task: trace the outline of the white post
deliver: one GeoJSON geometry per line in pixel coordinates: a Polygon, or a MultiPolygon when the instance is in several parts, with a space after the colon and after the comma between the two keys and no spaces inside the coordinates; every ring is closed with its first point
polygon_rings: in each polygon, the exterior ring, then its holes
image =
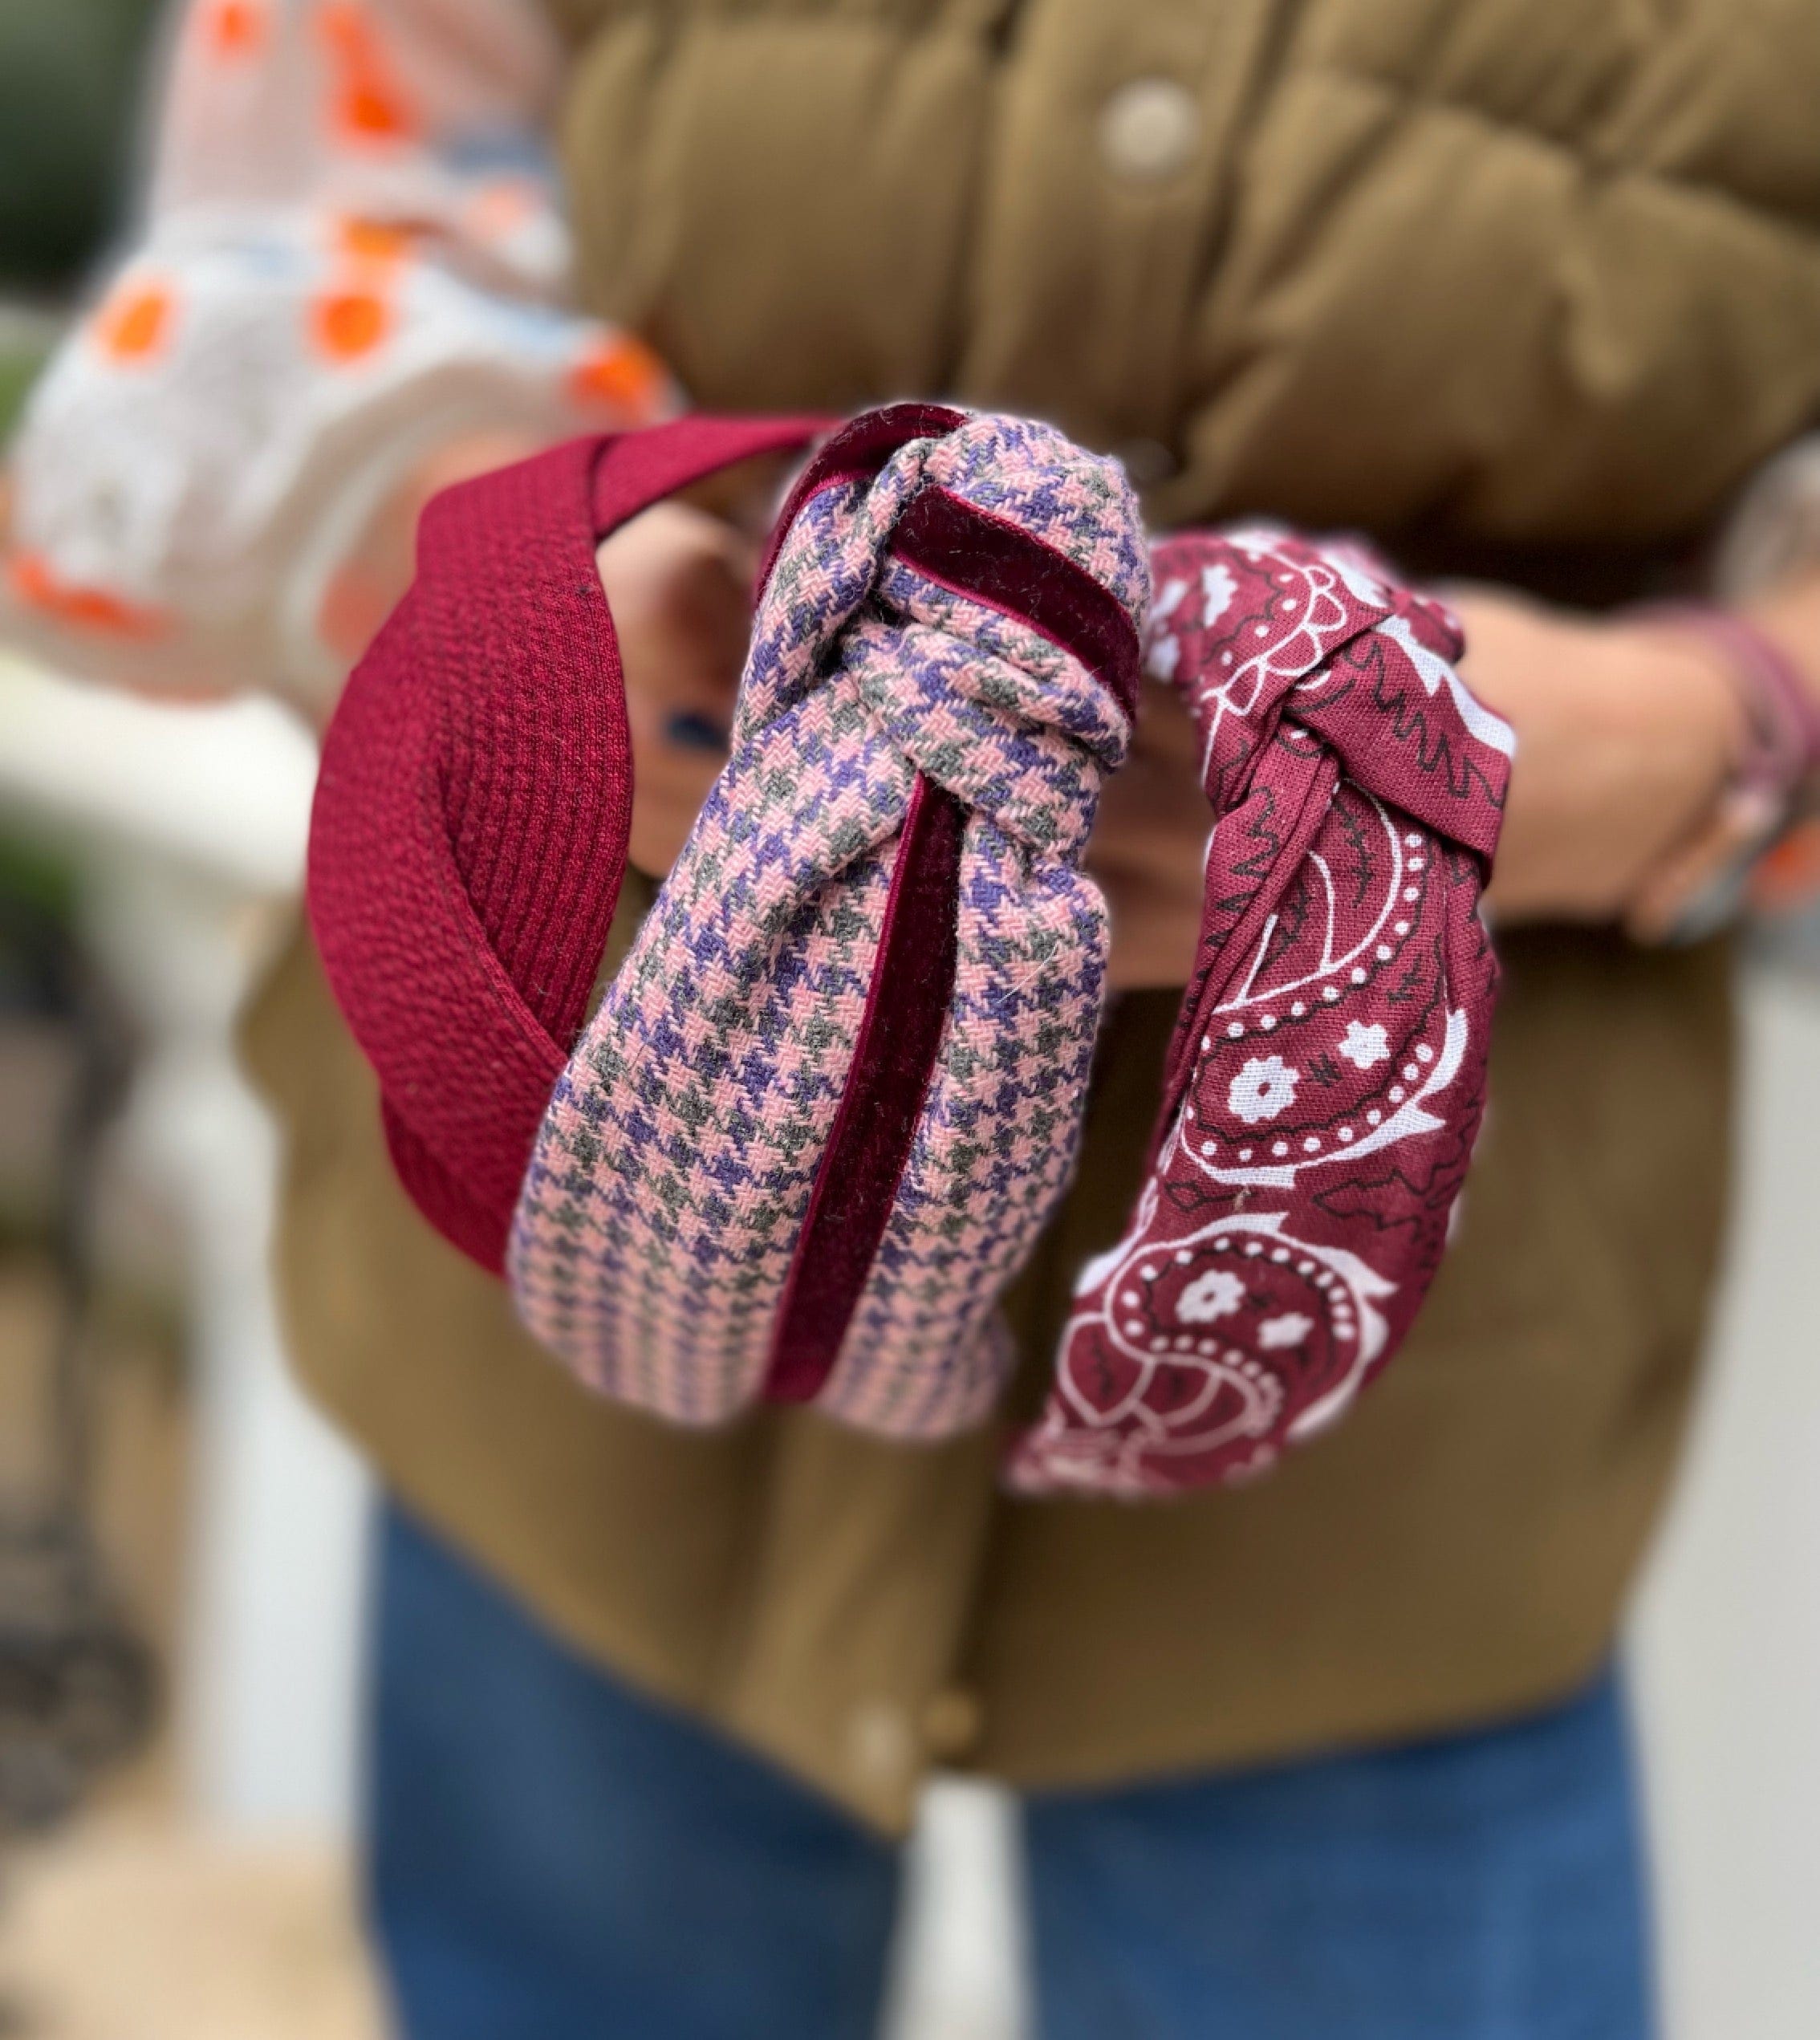
{"type": "Polygon", "coordinates": [[[1820,2030],[1820,1940],[1814,1924],[1820,1881],[1820,1610],[1814,1563],[1820,1534],[1820,986],[1768,977],[1747,986],[1742,1152],[1729,1269],[1686,1478],[1632,1626],[1631,1651],[1657,1862],[1668,2035],[1678,2040],[1811,2040],[1820,2030]]]}
{"type": "Polygon", "coordinates": [[[314,746],[301,727],[272,703],[248,701],[210,709],[166,707],[65,682],[0,656],[0,794],[10,818],[69,847],[85,864],[90,932],[112,985],[138,1022],[144,1049],[121,1129],[134,1160],[165,1184],[187,1222],[185,1277],[195,1396],[186,1619],[172,1680],[183,1764],[194,1809],[210,1823],[245,1831],[342,1830],[351,1814],[367,1482],[355,1460],[303,1402],[286,1375],[274,1315],[269,1257],[276,1156],[274,1132],[234,1059],[233,1023],[269,926],[299,889],[314,770],[314,746]]]}

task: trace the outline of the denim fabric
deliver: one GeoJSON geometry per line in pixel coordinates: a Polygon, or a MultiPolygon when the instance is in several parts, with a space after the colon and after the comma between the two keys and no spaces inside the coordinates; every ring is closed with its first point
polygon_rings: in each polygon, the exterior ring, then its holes
{"type": "Polygon", "coordinates": [[[401,2033],[420,2040],[866,2040],[874,2031],[900,1878],[898,1853],[843,1814],[722,1741],[640,1700],[563,1648],[445,1547],[393,1510],[381,1522],[368,1805],[369,1905],[401,2033]]]}
{"type": "MultiPolygon", "coordinates": [[[[707,1730],[635,1696],[551,1639],[503,1593],[394,1509],[382,1521],[368,1812],[372,1918],[406,2040],[865,2040],[875,2031],[900,1884],[899,1854],[821,1800],[707,1730]]],[[[1621,1701],[1609,1676],[1567,1705],[1510,1726],[1389,1751],[1112,1792],[1035,1796],[1023,1810],[1039,2040],[1643,2040],[1651,2032],[1634,1795],[1621,1701]]]]}
{"type": "Polygon", "coordinates": [[[1627,1723],[1615,1679],[1609,1674],[1570,1703],[1501,1729],[1284,1767],[1107,1794],[1040,1797],[1026,1808],[1027,1878],[1042,2040],[1644,2040],[1651,2032],[1642,1872],[1627,1723]]]}

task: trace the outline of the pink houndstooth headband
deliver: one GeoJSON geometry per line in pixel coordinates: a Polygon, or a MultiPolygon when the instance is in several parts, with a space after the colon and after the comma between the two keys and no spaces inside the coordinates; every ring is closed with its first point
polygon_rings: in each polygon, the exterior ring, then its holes
{"type": "MultiPolygon", "coordinates": [[[[810,1400],[850,1422],[900,1436],[942,1436],[986,1416],[1010,1356],[995,1306],[1067,1182],[1104,983],[1105,908],[1078,867],[1103,777],[1124,754],[1149,579],[1137,510],[1119,473],[1042,426],[920,405],[863,417],[826,441],[786,506],[763,580],[730,761],[592,1023],[582,1013],[624,866],[630,774],[615,649],[591,555],[604,530],[711,467],[806,437],[806,425],[689,421],[614,441],[580,443],[439,498],[425,519],[417,583],[356,673],[329,736],[311,843],[311,915],[337,995],[377,1070],[400,1175],[433,1224],[512,1281],[528,1325],[594,1386],[685,1421],[718,1421],[764,1396],[810,1400]]],[[[1336,1411],[1394,1348],[1431,1278],[1477,1124],[1494,968],[1475,909],[1497,833],[1509,742],[1452,673],[1458,641],[1444,612],[1395,590],[1363,556],[1262,534],[1161,547],[1152,668],[1178,682],[1201,722],[1215,817],[1200,969],[1184,1004],[1153,1176],[1120,1249],[1087,1271],[1042,1420],[1013,1449],[1016,1484],[1132,1493],[1198,1484],[1257,1464],[1336,1411]]]]}

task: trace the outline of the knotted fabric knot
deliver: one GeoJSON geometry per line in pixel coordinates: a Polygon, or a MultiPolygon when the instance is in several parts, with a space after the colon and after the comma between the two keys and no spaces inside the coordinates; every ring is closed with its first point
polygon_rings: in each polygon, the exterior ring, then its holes
{"type": "Polygon", "coordinates": [[[720,1421],[766,1392],[802,1397],[871,1429],[931,1436],[980,1420],[1010,1357],[994,1310],[1070,1173],[1103,994],[1107,933],[1103,901],[1077,868],[1104,772],[1120,762],[1128,738],[1149,566],[1137,508],[1120,471],[1037,424],[932,412],[940,422],[876,456],[877,413],[829,442],[793,494],[764,580],[727,764],[625,963],[559,1080],[525,1176],[508,1262],[526,1324],[593,1385],[685,1422],[720,1421]]]}
{"type": "Polygon", "coordinates": [[[1146,653],[1148,670],[1177,687],[1198,718],[1206,744],[1203,778],[1217,817],[1241,803],[1261,753],[1279,736],[1320,739],[1351,780],[1405,801],[1488,857],[1495,839],[1512,745],[1509,729],[1471,695],[1453,667],[1464,647],[1456,621],[1439,600],[1398,584],[1386,565],[1357,540],[1311,541],[1270,526],[1166,540],[1155,551],[1161,587],[1146,653]]]}
{"type": "Polygon", "coordinates": [[[1477,908],[1501,823],[1513,741],[1457,677],[1458,628],[1440,604],[1401,588],[1363,548],[1258,530],[1185,535],[1158,545],[1148,669],[1178,688],[1200,729],[1204,782],[1213,810],[1198,960],[1172,1043],[1152,1172],[1121,1241],[1082,1274],[1046,1412],[1013,1451],[1009,1477],[1027,1492],[1069,1488],[1140,1495],[1251,1476],[1340,1415],[1407,1333],[1438,1264],[1481,1117],[1497,965],[1477,908]]]}
{"type": "Polygon", "coordinates": [[[1059,563],[1071,561],[1138,616],[1145,606],[1149,572],[1136,511],[1120,469],[1080,451],[1048,426],[989,415],[971,418],[945,437],[912,440],[875,476],[858,475],[815,493],[787,527],[773,564],[756,626],[735,732],[737,747],[821,688],[839,695],[829,713],[840,720],[863,708],[883,746],[1032,852],[1071,855],[1091,828],[1101,776],[1124,758],[1132,709],[1070,648],[960,578],[969,573],[969,551],[995,531],[1025,539],[1033,571],[1057,578],[1059,563]],[[976,513],[957,544],[941,544],[941,527],[959,503],[976,513]]]}

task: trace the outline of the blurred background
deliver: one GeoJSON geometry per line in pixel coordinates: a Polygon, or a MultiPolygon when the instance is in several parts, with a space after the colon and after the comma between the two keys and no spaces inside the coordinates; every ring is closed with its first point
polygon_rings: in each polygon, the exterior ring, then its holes
{"type": "MultiPolygon", "coordinates": [[[[296,896],[315,761],[303,725],[269,701],[185,709],[83,689],[0,646],[0,2034],[100,2040],[351,2040],[380,2029],[360,1944],[349,1863],[367,1490],[357,1465],[289,1386],[275,1331],[266,1267],[273,1146],[233,1059],[235,1006],[296,896]]],[[[1748,985],[1749,1078],[1733,1256],[1695,1448],[1628,1644],[1659,1850],[1664,1986],[1672,2040],[1810,2040],[1819,2032],[1820,1605],[1811,1563],[1820,1532],[1820,981],[1756,968],[1748,985]]],[[[0,0],[0,435],[121,216],[152,10],[141,0],[0,0]]],[[[1004,1810],[986,1790],[937,1786],[917,1841],[918,1891],[900,1954],[896,2040],[1011,2040],[1021,2030],[1004,1810]]]]}

